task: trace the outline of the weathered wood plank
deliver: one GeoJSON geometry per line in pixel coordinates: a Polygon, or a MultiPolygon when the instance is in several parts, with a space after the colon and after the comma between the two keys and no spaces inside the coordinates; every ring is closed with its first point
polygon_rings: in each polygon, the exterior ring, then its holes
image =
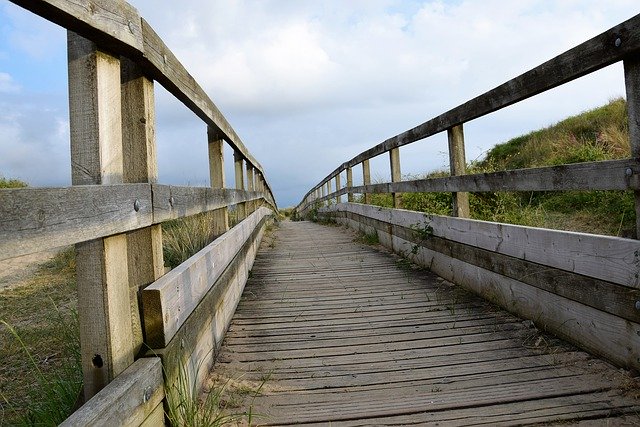
{"type": "Polygon", "coordinates": [[[112,382],[63,422],[61,426],[65,427],[78,426],[109,426],[120,425],[135,426],[142,425],[151,416],[156,415],[154,420],[163,419],[157,417],[157,410],[158,406],[162,409],[162,402],[164,395],[162,365],[159,358],[155,357],[141,358],[124,371],[112,382]]]}
{"type": "MultiPolygon", "coordinates": [[[[629,137],[631,156],[636,158],[640,158],[640,54],[635,55],[624,59],[624,65],[627,107],[629,130],[629,137]]],[[[636,226],[636,237],[640,239],[640,192],[636,187],[635,198],[636,226]]]]}
{"type": "MultiPolygon", "coordinates": [[[[368,159],[362,161],[363,184],[363,186],[367,186],[371,184],[370,163],[368,159]]],[[[363,191],[364,195],[364,202],[365,204],[369,204],[371,200],[371,199],[370,195],[363,191]]],[[[356,192],[358,191],[354,191],[352,192],[356,192]]]]}
{"type": "Polygon", "coordinates": [[[636,15],[628,20],[573,48],[505,83],[438,116],[402,133],[390,138],[358,155],[340,166],[325,178],[319,185],[329,180],[345,169],[401,146],[406,145],[439,133],[459,124],[465,123],[571,81],[621,60],[640,51],[640,15],[636,15]]]}
{"type": "Polygon", "coordinates": [[[640,243],[634,240],[614,237],[536,228],[457,218],[439,216],[404,210],[395,210],[358,204],[343,204],[333,208],[338,211],[346,211],[373,218],[387,223],[415,229],[423,229],[427,226],[431,226],[435,236],[517,258],[638,289],[640,289],[640,243]]]}
{"type": "MultiPolygon", "coordinates": [[[[76,244],[76,270],[78,289],[78,311],[83,373],[84,397],[88,400],[134,361],[134,350],[128,281],[127,252],[126,235],[121,234],[113,236],[76,244]]],[[[68,58],[72,185],[118,184],[123,182],[123,156],[121,110],[121,72],[119,59],[99,50],[93,42],[68,31],[68,58]]]]}
{"type": "Polygon", "coordinates": [[[128,185],[82,186],[59,188],[40,188],[6,189],[0,190],[0,259],[5,259],[129,231],[150,225],[152,221],[152,208],[151,187],[147,184],[126,184],[128,185]],[[136,199],[138,203],[138,211],[134,210],[136,199]]]}
{"type": "MultiPolygon", "coordinates": [[[[221,189],[225,188],[224,153],[223,149],[224,141],[220,139],[215,129],[208,127],[207,131],[208,141],[208,152],[209,162],[210,184],[213,189],[221,189]]],[[[214,231],[216,235],[220,235],[229,230],[229,217],[227,208],[224,207],[213,211],[214,231]]]]}
{"type": "MultiPolygon", "coordinates": [[[[447,129],[449,150],[450,168],[451,176],[458,176],[466,174],[466,162],[463,125],[460,124],[447,129]]],[[[460,192],[453,192],[453,216],[464,218],[470,218],[469,198],[468,193],[460,192]]]]}
{"type": "MultiPolygon", "coordinates": [[[[389,151],[391,177],[392,183],[396,183],[401,181],[401,172],[400,155],[399,148],[395,148],[389,151]]],[[[401,208],[401,201],[400,194],[396,192],[392,192],[393,204],[394,208],[401,208]]]]}
{"type": "Polygon", "coordinates": [[[262,208],[207,246],[192,257],[165,275],[142,291],[144,321],[147,344],[154,348],[162,348],[169,342],[181,326],[212,287],[217,279],[242,247],[257,226],[261,223],[262,219],[270,214],[270,210],[262,208]]]}

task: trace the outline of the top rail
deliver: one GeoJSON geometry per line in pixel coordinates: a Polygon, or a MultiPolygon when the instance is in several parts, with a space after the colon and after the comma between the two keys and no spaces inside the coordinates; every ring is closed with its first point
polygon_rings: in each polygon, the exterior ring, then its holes
{"type": "MultiPolygon", "coordinates": [[[[253,157],[240,138],[214,103],[147,22],[143,19],[135,8],[124,0],[9,0],[14,3],[44,18],[78,34],[115,53],[125,56],[139,64],[153,78],[212,128],[236,150],[241,153],[242,157],[262,174],[266,176],[260,163],[253,157]]],[[[273,193],[268,183],[264,182],[273,200],[273,193]]]]}
{"type": "Polygon", "coordinates": [[[640,14],[622,23],[530,70],[454,108],[415,127],[390,138],[361,153],[338,167],[315,186],[304,196],[298,208],[302,207],[310,195],[342,172],[362,162],[400,147],[450,129],[456,126],[491,113],[561,85],[603,68],[640,52],[640,14]]]}

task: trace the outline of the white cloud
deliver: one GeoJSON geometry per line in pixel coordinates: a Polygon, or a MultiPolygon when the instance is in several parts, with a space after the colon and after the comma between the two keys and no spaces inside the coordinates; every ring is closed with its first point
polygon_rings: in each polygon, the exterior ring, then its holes
{"type": "Polygon", "coordinates": [[[20,86],[14,80],[10,74],[2,72],[0,72],[0,93],[16,93],[20,91],[20,86]]]}

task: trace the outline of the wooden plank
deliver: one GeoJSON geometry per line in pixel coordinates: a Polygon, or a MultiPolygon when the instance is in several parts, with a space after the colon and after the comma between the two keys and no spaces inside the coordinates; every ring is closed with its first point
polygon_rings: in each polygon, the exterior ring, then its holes
{"type": "Polygon", "coordinates": [[[254,229],[250,238],[246,240],[240,250],[218,278],[210,290],[191,314],[170,342],[163,348],[148,351],[149,355],[157,355],[162,358],[165,371],[166,384],[173,384],[177,377],[178,371],[186,366],[190,371],[192,384],[197,384],[198,390],[203,385],[209,370],[215,361],[226,331],[245,284],[258,247],[264,233],[265,217],[260,225],[254,229]]]}
{"type": "MultiPolygon", "coordinates": [[[[120,373],[133,363],[134,351],[128,282],[127,253],[127,242],[125,234],[76,244],[76,271],[78,287],[78,311],[84,383],[84,397],[88,400],[120,373]]],[[[72,181],[73,185],[116,184],[123,182],[123,154],[121,120],[120,60],[98,49],[94,43],[72,32],[68,32],[68,59],[72,181]]]]}
{"type": "MultiPolygon", "coordinates": [[[[235,181],[235,186],[236,190],[243,191],[245,190],[245,180],[243,166],[243,162],[244,160],[242,154],[238,151],[234,151],[234,159],[235,181]]],[[[236,215],[237,221],[240,221],[247,217],[246,203],[238,203],[236,206],[236,215]]]]}
{"type": "MultiPolygon", "coordinates": [[[[629,129],[629,134],[631,157],[640,158],[640,55],[636,55],[625,59],[624,64],[625,80],[629,129]]],[[[640,239],[640,192],[636,187],[635,196],[636,226],[636,237],[640,239]]],[[[636,172],[633,177],[637,177],[636,172]]]]}
{"type": "MultiPolygon", "coordinates": [[[[210,176],[210,184],[213,189],[223,189],[225,185],[224,156],[223,147],[224,141],[220,139],[215,129],[208,127],[207,133],[208,137],[209,170],[210,176]]],[[[229,230],[229,222],[228,209],[224,207],[213,211],[214,233],[219,236],[229,230]]]]}
{"type": "Polygon", "coordinates": [[[140,427],[148,427],[165,426],[165,413],[163,403],[162,405],[162,401],[140,425],[140,427]]]}
{"type": "Polygon", "coordinates": [[[348,167],[352,167],[360,163],[398,147],[412,143],[436,134],[455,126],[483,116],[603,68],[634,54],[640,50],[640,15],[636,15],[628,20],[573,48],[503,84],[444,113],[415,127],[388,139],[345,162],[320,182],[327,181],[348,167]]]}
{"type": "MultiPolygon", "coordinates": [[[[366,159],[362,161],[363,182],[363,186],[367,186],[371,184],[370,168],[370,164],[368,159],[366,159]]],[[[369,204],[371,202],[371,198],[369,194],[363,191],[364,195],[364,202],[365,204],[369,204]]],[[[358,191],[353,191],[356,192],[358,191]]]]}
{"type": "Polygon", "coordinates": [[[181,326],[212,287],[217,279],[242,247],[254,230],[266,216],[270,215],[270,210],[262,208],[249,217],[170,272],[165,275],[142,291],[143,313],[147,344],[153,348],[162,348],[169,342],[181,326]]]}
{"type": "Polygon", "coordinates": [[[160,420],[164,421],[164,417],[158,417],[158,407],[162,408],[162,402],[164,395],[162,364],[159,357],[149,357],[138,360],[123,372],[112,382],[63,422],[61,426],[65,427],[78,426],[103,426],[124,425],[133,426],[144,425],[146,419],[148,425],[159,425],[149,423],[150,420],[160,420]]]}
{"type": "Polygon", "coordinates": [[[337,194],[336,199],[336,203],[340,203],[342,202],[341,198],[341,194],[339,192],[341,189],[341,177],[338,173],[335,178],[335,186],[337,194]]]}
{"type": "Polygon", "coordinates": [[[428,225],[432,227],[434,236],[533,262],[634,288],[640,289],[640,244],[635,240],[613,237],[544,229],[425,214],[416,212],[344,203],[333,208],[339,211],[346,211],[369,217],[392,224],[410,228],[423,228],[428,225]]]}
{"type": "MultiPolygon", "coordinates": [[[[460,124],[447,129],[449,150],[450,168],[451,176],[458,176],[466,174],[466,162],[463,125],[460,124]]],[[[470,218],[469,197],[468,193],[462,192],[453,192],[453,216],[464,218],[470,218]]]]}
{"type": "Polygon", "coordinates": [[[40,188],[6,189],[0,190],[0,260],[14,257],[129,231],[150,225],[152,221],[152,208],[151,187],[146,184],[131,184],[127,185],[83,186],[60,188],[40,188]],[[136,212],[134,205],[137,199],[139,210],[136,212]],[[99,200],[101,203],[90,203],[91,200],[99,200]]]}
{"type": "Polygon", "coordinates": [[[44,18],[116,52],[124,54],[131,54],[135,52],[141,52],[143,48],[141,20],[140,16],[135,8],[125,1],[115,0],[10,0],[14,3],[44,18]]]}
{"type": "Polygon", "coordinates": [[[214,189],[206,187],[184,187],[152,184],[153,202],[153,222],[158,223],[169,220],[180,218],[223,208],[230,205],[242,203],[248,201],[260,199],[263,195],[262,193],[231,189],[214,189]]]}
{"type": "MultiPolygon", "coordinates": [[[[245,164],[246,169],[247,185],[247,191],[251,191],[251,192],[255,191],[254,168],[248,163],[245,164]]],[[[255,210],[255,202],[249,202],[246,204],[247,214],[252,214],[255,210]]]]}
{"type": "Polygon", "coordinates": [[[352,168],[348,168],[346,169],[347,183],[347,189],[349,190],[348,194],[348,198],[347,200],[348,202],[352,202],[354,201],[354,197],[352,192],[351,189],[353,186],[353,173],[352,168]]]}
{"type": "MultiPolygon", "coordinates": [[[[156,183],[158,176],[155,134],[155,107],[153,82],[145,77],[143,72],[135,62],[122,57],[121,62],[121,94],[123,157],[123,181],[129,183],[156,183]]],[[[131,317],[134,346],[134,353],[138,354],[143,344],[143,336],[138,294],[140,290],[160,277],[164,274],[164,267],[162,237],[162,229],[160,224],[127,233],[127,244],[131,317]]]]}

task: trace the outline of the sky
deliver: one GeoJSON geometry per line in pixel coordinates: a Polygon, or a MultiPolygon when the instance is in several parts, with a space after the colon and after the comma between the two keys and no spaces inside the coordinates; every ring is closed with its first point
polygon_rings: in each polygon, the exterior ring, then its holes
{"type": "MultiPolygon", "coordinates": [[[[343,162],[390,137],[438,115],[522,73],[639,13],[637,0],[463,0],[441,1],[397,0],[187,0],[176,1],[132,0],[133,4],[211,97],[263,168],[280,207],[293,206],[311,188],[343,162]]],[[[0,0],[0,177],[21,179],[34,186],[70,186],[66,31],[6,1],[0,0]]],[[[622,65],[618,64],[503,110],[465,124],[467,160],[479,159],[494,145],[625,95],[622,65]]],[[[208,186],[206,125],[157,84],[156,99],[159,181],[166,184],[208,186]]],[[[402,175],[413,176],[448,167],[446,133],[400,148],[402,175]]],[[[371,160],[372,176],[377,182],[390,180],[387,154],[371,160]]],[[[227,185],[233,187],[232,151],[225,148],[227,185]]],[[[355,169],[354,186],[362,182],[362,172],[355,169]]]]}

